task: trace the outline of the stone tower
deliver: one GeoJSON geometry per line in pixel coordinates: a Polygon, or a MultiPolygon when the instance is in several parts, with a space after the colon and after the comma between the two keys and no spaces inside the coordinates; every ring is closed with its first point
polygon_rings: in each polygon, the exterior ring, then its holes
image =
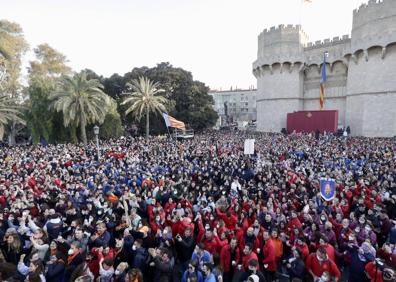
{"type": "Polygon", "coordinates": [[[304,64],[304,47],[307,41],[307,37],[299,25],[295,26],[291,25],[281,25],[263,31],[258,37],[258,49],[257,60],[253,65],[253,72],[257,79],[257,84],[258,88],[257,95],[258,130],[270,132],[274,131],[279,132],[282,127],[285,127],[287,113],[293,111],[302,109],[303,105],[301,100],[303,93],[302,88],[303,84],[302,71],[302,67],[304,64]]]}
{"type": "Polygon", "coordinates": [[[345,55],[349,62],[347,85],[346,114],[346,123],[350,125],[355,135],[374,136],[396,136],[396,0],[390,0],[376,1],[372,0],[366,4],[359,7],[353,14],[353,23],[350,53],[345,55]]]}
{"type": "Polygon", "coordinates": [[[302,30],[300,26],[282,25],[263,31],[258,38],[258,50],[257,59],[253,64],[253,73],[257,79],[257,130],[271,132],[280,132],[286,125],[287,113],[302,110],[319,110],[319,88],[324,52],[328,52],[326,67],[327,76],[325,100],[325,110],[339,110],[339,126],[350,126],[353,135],[364,136],[396,136],[396,0],[371,0],[353,12],[353,23],[351,39],[348,35],[308,44],[306,35],[302,30]]]}

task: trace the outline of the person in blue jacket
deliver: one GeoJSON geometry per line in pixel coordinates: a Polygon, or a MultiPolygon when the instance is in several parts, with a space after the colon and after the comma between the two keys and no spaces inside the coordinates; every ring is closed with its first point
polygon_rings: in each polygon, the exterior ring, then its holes
{"type": "Polygon", "coordinates": [[[374,255],[367,250],[366,249],[364,245],[363,246],[359,248],[359,247],[355,245],[350,247],[351,256],[350,259],[350,265],[348,281],[351,282],[363,282],[368,281],[366,274],[365,269],[366,264],[371,261],[374,261],[375,257],[375,255],[374,255]]]}
{"type": "Polygon", "coordinates": [[[147,249],[143,248],[142,245],[142,239],[136,239],[132,247],[132,258],[133,256],[132,263],[132,268],[136,268],[141,270],[143,272],[146,267],[146,263],[148,256],[148,254],[147,249]]]}
{"type": "Polygon", "coordinates": [[[61,282],[64,280],[65,272],[65,263],[63,254],[61,252],[57,252],[55,256],[51,256],[50,261],[48,264],[48,268],[47,272],[45,276],[47,282],[61,282]]]}
{"type": "Polygon", "coordinates": [[[98,224],[97,223],[96,232],[95,234],[90,237],[92,244],[93,242],[93,247],[101,247],[109,245],[109,244],[111,237],[110,233],[107,230],[106,224],[102,222],[98,224]]]}
{"type": "Polygon", "coordinates": [[[203,267],[203,271],[205,275],[205,277],[204,282],[216,282],[216,278],[214,274],[212,272],[212,264],[210,263],[205,263],[203,267]]]}
{"type": "Polygon", "coordinates": [[[192,261],[188,264],[188,268],[183,274],[181,282],[188,282],[188,278],[190,278],[193,276],[195,276],[197,278],[197,282],[203,282],[203,276],[201,272],[198,268],[198,262],[193,260],[190,260],[192,261]]]}

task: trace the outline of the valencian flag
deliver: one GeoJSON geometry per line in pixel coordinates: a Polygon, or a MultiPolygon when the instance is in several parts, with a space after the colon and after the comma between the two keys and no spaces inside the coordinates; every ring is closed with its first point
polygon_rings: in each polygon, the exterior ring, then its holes
{"type": "Polygon", "coordinates": [[[173,117],[172,117],[165,113],[163,113],[163,116],[165,123],[167,127],[171,127],[180,129],[185,130],[185,126],[184,122],[178,120],[173,117]]]}
{"type": "Polygon", "coordinates": [[[326,77],[326,57],[328,53],[326,51],[324,54],[324,58],[322,66],[321,74],[320,87],[320,110],[323,110],[324,104],[325,87],[326,77]]]}
{"type": "Polygon", "coordinates": [[[336,193],[335,188],[335,181],[334,179],[330,179],[322,178],[320,181],[320,193],[322,198],[326,201],[330,201],[334,198],[336,193]]]}

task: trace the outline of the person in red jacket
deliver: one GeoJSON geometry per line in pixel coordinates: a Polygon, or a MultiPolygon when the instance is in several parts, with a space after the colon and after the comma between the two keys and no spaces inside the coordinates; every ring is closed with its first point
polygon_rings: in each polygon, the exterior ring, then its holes
{"type": "Polygon", "coordinates": [[[164,220],[161,220],[161,219],[160,215],[156,214],[154,220],[150,220],[150,227],[153,234],[157,234],[158,231],[162,231],[164,228],[164,220]]]}
{"type": "Polygon", "coordinates": [[[235,226],[238,220],[237,216],[236,216],[229,211],[228,211],[225,213],[221,212],[220,209],[217,208],[216,210],[218,217],[224,221],[225,225],[228,229],[234,230],[235,228],[235,226]]]}
{"type": "Polygon", "coordinates": [[[205,234],[201,241],[204,245],[206,250],[212,254],[216,253],[219,245],[220,245],[219,239],[217,236],[217,234],[213,234],[213,233],[210,229],[206,230],[205,234]]]}
{"type": "Polygon", "coordinates": [[[392,250],[392,246],[388,243],[384,243],[386,244],[383,244],[382,248],[377,251],[377,257],[382,259],[387,265],[391,267],[396,268],[396,253],[393,253],[392,250]]]}
{"type": "Polygon", "coordinates": [[[241,257],[240,256],[240,250],[237,243],[237,239],[236,238],[232,238],[229,243],[223,247],[220,253],[220,259],[221,265],[223,269],[223,275],[224,281],[231,281],[232,278],[236,267],[240,262],[241,257]]]}
{"type": "Polygon", "coordinates": [[[222,248],[228,244],[228,238],[227,240],[228,231],[227,231],[220,233],[220,237],[218,234],[218,232],[215,228],[214,230],[214,235],[217,235],[218,239],[218,244],[216,253],[217,252],[219,255],[221,252],[222,248]]]}
{"type": "Polygon", "coordinates": [[[277,268],[277,262],[275,245],[270,236],[269,231],[265,231],[264,230],[263,235],[264,242],[262,250],[263,264],[264,274],[267,281],[274,281],[275,279],[275,275],[277,268]]]}
{"type": "Polygon", "coordinates": [[[324,248],[319,248],[315,253],[311,253],[308,257],[306,263],[306,265],[307,269],[312,276],[314,280],[315,281],[320,278],[323,274],[324,272],[328,272],[332,278],[336,281],[340,280],[341,274],[337,266],[334,262],[335,261],[330,260],[324,248]]]}
{"type": "Polygon", "coordinates": [[[294,247],[295,248],[299,251],[300,251],[302,255],[302,259],[305,261],[308,258],[309,254],[309,248],[305,241],[304,237],[301,237],[297,239],[295,244],[294,247]]]}
{"type": "Polygon", "coordinates": [[[295,228],[301,229],[302,227],[302,225],[300,221],[297,216],[297,213],[293,211],[291,213],[291,219],[289,221],[287,226],[289,230],[293,230],[295,228]]]}
{"type": "Polygon", "coordinates": [[[164,207],[164,210],[167,215],[170,214],[172,214],[172,212],[176,207],[176,203],[174,203],[172,197],[170,197],[164,207]]]}
{"type": "Polygon", "coordinates": [[[319,244],[318,248],[323,248],[325,249],[328,256],[330,260],[335,261],[335,250],[333,246],[329,244],[326,237],[324,236],[322,236],[319,240],[319,244]]]}
{"type": "Polygon", "coordinates": [[[396,281],[396,275],[395,271],[390,268],[386,267],[385,267],[382,271],[380,266],[378,265],[376,266],[377,261],[373,261],[366,264],[365,269],[366,273],[370,280],[370,282],[377,282],[392,281],[396,281]]]}
{"type": "Polygon", "coordinates": [[[253,250],[253,246],[251,243],[247,243],[244,248],[243,252],[242,263],[242,267],[243,271],[246,271],[248,267],[250,261],[254,259],[258,261],[258,258],[256,254],[253,250]]]}

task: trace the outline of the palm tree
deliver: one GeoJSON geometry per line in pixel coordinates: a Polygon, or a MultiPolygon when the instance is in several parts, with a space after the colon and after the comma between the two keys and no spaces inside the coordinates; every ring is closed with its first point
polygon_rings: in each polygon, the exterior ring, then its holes
{"type": "Polygon", "coordinates": [[[22,116],[21,109],[22,107],[17,103],[15,99],[9,96],[3,95],[1,96],[0,97],[0,140],[2,140],[5,132],[5,126],[11,122],[17,122],[23,124],[26,122],[22,119],[21,114],[22,116]]]}
{"type": "Polygon", "coordinates": [[[51,106],[53,108],[57,111],[63,113],[63,119],[65,127],[67,127],[73,123],[80,127],[81,138],[85,146],[87,144],[86,127],[89,124],[97,122],[102,123],[108,110],[109,102],[109,97],[103,91],[103,85],[96,79],[87,79],[87,75],[84,71],[80,73],[76,73],[73,77],[64,76],[60,81],[57,91],[50,94],[51,106]]]}
{"type": "Polygon", "coordinates": [[[144,113],[146,117],[146,138],[150,137],[149,136],[149,116],[150,112],[166,112],[166,105],[168,101],[164,96],[157,95],[165,91],[159,87],[159,82],[154,82],[149,79],[145,77],[139,77],[138,81],[137,79],[133,80],[125,85],[133,91],[130,93],[125,93],[129,96],[122,103],[122,105],[128,104],[130,105],[127,109],[125,113],[127,116],[131,112],[139,121],[144,113]]]}

